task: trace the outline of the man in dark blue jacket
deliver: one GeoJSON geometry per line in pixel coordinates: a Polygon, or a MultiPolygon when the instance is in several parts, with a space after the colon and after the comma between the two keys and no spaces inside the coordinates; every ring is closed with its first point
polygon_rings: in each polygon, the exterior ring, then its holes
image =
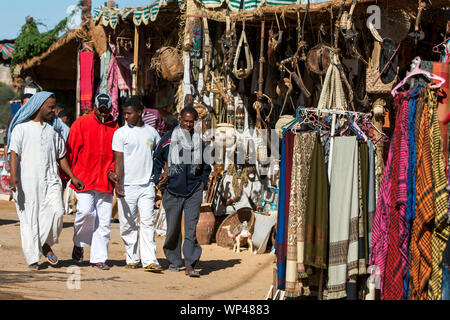
{"type": "Polygon", "coordinates": [[[198,222],[203,195],[203,190],[207,189],[207,182],[212,167],[203,161],[203,153],[205,146],[201,138],[201,132],[194,131],[194,123],[198,118],[198,114],[190,102],[180,113],[179,125],[162,137],[154,154],[153,181],[161,191],[164,188],[162,202],[166,213],[167,229],[166,239],[163,247],[166,257],[170,263],[169,270],[178,271],[182,268],[181,250],[182,246],[186,275],[193,277],[200,277],[199,273],[194,270],[203,250],[196,239],[196,227],[198,222]],[[184,210],[184,222],[185,234],[183,246],[181,232],[181,218],[184,210]],[[160,173],[164,167],[164,173],[160,173]]]}

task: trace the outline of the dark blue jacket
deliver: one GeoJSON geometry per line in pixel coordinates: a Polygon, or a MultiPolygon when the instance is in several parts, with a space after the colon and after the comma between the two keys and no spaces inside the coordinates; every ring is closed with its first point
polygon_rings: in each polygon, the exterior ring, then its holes
{"type": "MultiPolygon", "coordinates": [[[[198,175],[191,174],[191,164],[181,164],[182,171],[179,175],[168,178],[168,183],[166,188],[172,195],[178,196],[189,197],[196,188],[203,182],[205,187],[206,187],[211,170],[211,166],[203,161],[202,168],[198,173],[198,175]]],[[[171,140],[172,130],[162,137],[155,151],[153,160],[154,160],[152,176],[152,180],[156,185],[160,179],[161,173],[165,163],[168,162],[168,158],[171,140]]],[[[204,143],[202,141],[202,151],[204,151],[205,147],[204,143]]],[[[180,160],[184,151],[180,150],[180,160]]]]}

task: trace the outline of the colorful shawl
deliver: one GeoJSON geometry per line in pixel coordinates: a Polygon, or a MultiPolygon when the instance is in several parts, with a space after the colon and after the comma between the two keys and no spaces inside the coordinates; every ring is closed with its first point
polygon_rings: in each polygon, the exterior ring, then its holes
{"type": "Polygon", "coordinates": [[[437,94],[436,98],[437,110],[437,117],[441,132],[443,144],[443,149],[445,165],[447,168],[448,154],[448,124],[445,124],[444,121],[449,111],[449,101],[450,87],[449,83],[450,79],[450,72],[449,63],[433,62],[433,68],[432,73],[445,79],[445,83],[439,88],[444,92],[437,94]]]}
{"type": "Polygon", "coordinates": [[[79,52],[80,58],[80,105],[81,109],[87,109],[92,110],[93,100],[94,73],[94,52],[79,52]]]}
{"type": "Polygon", "coordinates": [[[428,287],[428,294],[427,299],[432,300],[441,300],[442,276],[442,268],[441,266],[443,253],[447,242],[449,238],[450,230],[447,219],[447,199],[446,188],[447,184],[446,177],[445,162],[443,156],[443,148],[441,132],[438,120],[438,110],[437,97],[434,92],[428,91],[428,104],[430,112],[431,124],[430,132],[431,138],[431,149],[432,167],[434,194],[433,193],[435,207],[434,228],[431,238],[432,262],[432,268],[431,275],[428,287]]]}
{"type": "Polygon", "coordinates": [[[305,228],[305,223],[307,188],[311,163],[311,157],[317,136],[315,132],[309,132],[296,134],[294,142],[292,170],[291,177],[291,193],[289,205],[288,233],[287,248],[286,277],[286,296],[291,297],[297,297],[301,295],[310,295],[309,288],[302,282],[301,278],[307,278],[304,262],[305,228]]]}
{"type": "Polygon", "coordinates": [[[391,175],[394,150],[393,136],[389,149],[389,152],[382,179],[380,184],[376,209],[373,222],[372,236],[371,240],[372,250],[370,258],[370,264],[376,267],[380,276],[380,281],[381,297],[383,300],[383,286],[386,260],[388,248],[388,243],[389,239],[388,235],[391,213],[391,204],[392,184],[391,175]]]}
{"type": "Polygon", "coordinates": [[[392,163],[391,214],[388,232],[389,237],[383,288],[383,297],[387,300],[401,300],[404,294],[403,279],[407,269],[407,263],[408,259],[407,252],[408,247],[407,242],[408,227],[406,221],[407,183],[408,157],[408,106],[409,106],[407,94],[400,94],[395,99],[394,104],[397,109],[397,118],[393,140],[394,149],[393,150],[394,154],[392,163]]]}
{"type": "Polygon", "coordinates": [[[330,217],[329,228],[329,260],[327,292],[327,299],[338,299],[346,297],[346,281],[353,278],[358,274],[358,213],[359,209],[358,192],[358,144],[355,136],[343,137],[335,137],[334,144],[331,167],[329,213],[330,217]]]}
{"type": "Polygon", "coordinates": [[[419,92],[419,96],[417,108],[421,114],[420,119],[416,114],[416,126],[415,130],[417,134],[416,144],[417,160],[416,188],[417,192],[415,216],[411,232],[410,253],[411,260],[410,275],[411,279],[410,292],[410,300],[425,300],[427,297],[427,287],[431,272],[432,259],[431,244],[431,237],[435,210],[434,206],[433,187],[432,164],[430,138],[430,126],[428,106],[424,100],[424,88],[419,92]]]}

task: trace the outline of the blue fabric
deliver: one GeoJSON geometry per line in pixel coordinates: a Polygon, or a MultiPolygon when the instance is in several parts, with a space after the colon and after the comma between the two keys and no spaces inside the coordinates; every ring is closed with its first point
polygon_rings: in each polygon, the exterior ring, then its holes
{"type": "Polygon", "coordinates": [[[55,120],[55,124],[56,126],[61,125],[61,130],[59,130],[55,128],[56,131],[60,132],[65,143],[66,142],[67,142],[68,137],[70,130],[70,129],[60,118],[56,118],[55,120]]]}
{"type": "MultiPolygon", "coordinates": [[[[284,134],[282,140],[281,159],[280,164],[279,187],[279,198],[276,236],[276,241],[275,248],[279,246],[284,244],[285,233],[286,231],[284,227],[285,225],[285,196],[286,188],[285,184],[286,168],[285,164],[286,162],[285,138],[284,134]]],[[[286,262],[284,258],[278,259],[277,255],[277,269],[278,289],[283,290],[285,289],[286,265],[286,262]]],[[[276,253],[279,251],[276,248],[276,253]]]]}
{"type": "MultiPolygon", "coordinates": [[[[409,142],[408,140],[409,148],[408,166],[407,183],[407,192],[406,217],[409,228],[409,231],[411,231],[412,226],[415,215],[416,197],[416,184],[415,179],[417,158],[416,158],[415,135],[415,128],[416,108],[417,96],[419,91],[422,87],[417,87],[411,91],[410,96],[409,105],[408,126],[409,142]]],[[[404,279],[404,298],[408,300],[409,289],[408,291],[409,283],[409,269],[408,269],[404,279]]],[[[408,233],[408,247],[409,245],[410,238],[410,233],[408,233]]]]}
{"type": "MultiPolygon", "coordinates": [[[[31,116],[35,114],[47,99],[54,94],[50,92],[43,91],[35,94],[20,108],[14,116],[10,124],[8,131],[7,138],[8,152],[9,154],[9,148],[10,144],[11,134],[15,126],[22,123],[29,121],[31,116]]],[[[57,125],[61,125],[58,122],[57,125]]]]}
{"type": "Polygon", "coordinates": [[[450,300],[450,265],[443,264],[442,266],[443,270],[442,283],[442,300],[450,300]]]}
{"type": "Polygon", "coordinates": [[[14,103],[10,103],[12,115],[14,116],[20,108],[21,104],[20,102],[12,102],[14,103]]]}

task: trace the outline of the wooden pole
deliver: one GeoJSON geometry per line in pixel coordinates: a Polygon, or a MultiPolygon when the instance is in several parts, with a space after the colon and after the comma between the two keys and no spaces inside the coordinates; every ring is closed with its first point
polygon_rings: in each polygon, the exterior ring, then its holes
{"type": "Polygon", "coordinates": [[[138,62],[139,64],[139,33],[138,26],[135,25],[134,44],[134,71],[135,75],[134,78],[134,82],[132,86],[132,94],[134,95],[137,93],[138,89],[138,83],[139,67],[138,62]]]}
{"type": "Polygon", "coordinates": [[[88,21],[90,20],[91,16],[92,3],[91,0],[82,0],[82,18],[83,22],[88,21]]]}

